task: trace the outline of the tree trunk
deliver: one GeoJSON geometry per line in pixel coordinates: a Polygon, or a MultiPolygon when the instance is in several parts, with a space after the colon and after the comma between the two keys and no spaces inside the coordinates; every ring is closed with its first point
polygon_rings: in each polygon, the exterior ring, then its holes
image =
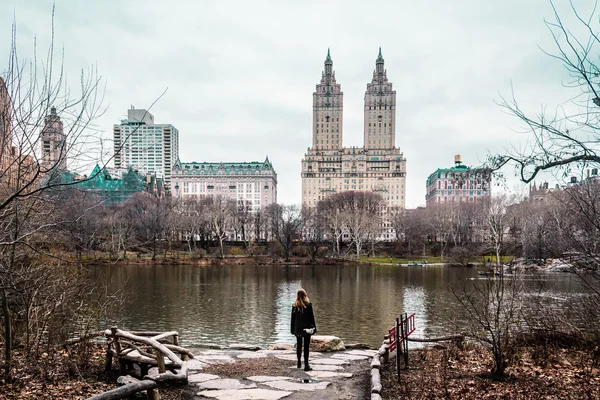
{"type": "Polygon", "coordinates": [[[219,240],[220,252],[220,258],[223,259],[224,259],[223,239],[221,235],[218,235],[219,240]]]}
{"type": "Polygon", "coordinates": [[[11,375],[12,359],[12,332],[10,311],[8,302],[8,298],[5,288],[2,291],[2,307],[4,319],[5,346],[5,378],[9,383],[12,379],[11,375]]]}

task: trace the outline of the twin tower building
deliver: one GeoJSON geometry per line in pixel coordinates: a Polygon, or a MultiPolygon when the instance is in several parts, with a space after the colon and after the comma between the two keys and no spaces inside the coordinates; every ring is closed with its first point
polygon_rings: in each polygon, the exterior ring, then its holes
{"type": "Polygon", "coordinates": [[[381,194],[389,206],[405,207],[406,173],[406,160],[399,148],[395,146],[396,118],[396,93],[388,79],[380,47],[371,83],[367,84],[364,101],[364,147],[343,147],[343,94],[340,84],[336,82],[332,59],[328,50],[320,83],[316,85],[316,90],[313,94],[313,107],[312,146],[307,151],[302,162],[302,204],[314,207],[319,201],[336,192],[349,191],[371,191],[381,194]]]}

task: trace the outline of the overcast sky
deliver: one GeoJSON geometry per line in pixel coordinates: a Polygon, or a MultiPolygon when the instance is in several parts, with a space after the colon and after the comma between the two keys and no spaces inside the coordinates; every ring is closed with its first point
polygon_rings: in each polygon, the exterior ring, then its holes
{"type": "MultiPolygon", "coordinates": [[[[454,154],[461,154],[466,165],[479,164],[488,154],[524,144],[520,121],[504,113],[495,103],[502,95],[511,97],[511,82],[520,105],[535,114],[543,103],[553,107],[569,98],[561,84],[565,74],[560,64],[546,56],[539,47],[552,52],[554,42],[542,20],[553,17],[549,0],[451,0],[331,1],[191,0],[187,1],[129,0],[56,0],[56,43],[65,47],[65,65],[71,81],[77,83],[78,71],[96,63],[106,83],[106,113],[98,122],[106,138],[112,138],[112,126],[123,118],[131,105],[146,109],[166,89],[166,93],[152,108],[156,123],[172,123],[180,131],[180,157],[182,161],[261,161],[268,155],[278,174],[278,199],[280,203],[299,203],[301,199],[301,160],[312,139],[312,94],[320,78],[328,46],[331,50],[334,70],[344,93],[344,146],[362,146],[363,101],[367,83],[371,80],[379,45],[381,45],[388,77],[397,92],[396,144],[407,158],[407,208],[425,204],[425,179],[438,168],[452,166],[454,154]]],[[[7,60],[13,16],[17,23],[18,44],[22,55],[30,54],[35,35],[41,49],[50,42],[52,0],[4,0],[0,17],[0,60],[7,60]]],[[[592,0],[573,0],[589,10],[592,0]]],[[[567,18],[566,0],[556,0],[567,18]]]]}

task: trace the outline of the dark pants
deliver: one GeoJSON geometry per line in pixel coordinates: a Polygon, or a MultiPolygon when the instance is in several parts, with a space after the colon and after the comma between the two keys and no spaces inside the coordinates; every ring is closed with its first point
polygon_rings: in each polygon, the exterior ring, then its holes
{"type": "Polygon", "coordinates": [[[304,359],[305,367],[309,365],[309,350],[311,335],[305,334],[301,335],[296,335],[297,341],[297,352],[298,366],[300,366],[302,352],[303,340],[304,338],[304,359]]]}

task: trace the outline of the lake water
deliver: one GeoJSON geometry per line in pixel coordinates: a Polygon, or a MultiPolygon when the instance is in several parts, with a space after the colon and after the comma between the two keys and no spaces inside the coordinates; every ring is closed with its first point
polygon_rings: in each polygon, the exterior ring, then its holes
{"type": "MultiPolygon", "coordinates": [[[[380,346],[384,335],[400,313],[416,313],[416,337],[440,336],[448,333],[449,322],[458,312],[457,302],[448,288],[478,278],[475,268],[363,266],[267,266],[249,265],[217,267],[183,266],[101,266],[94,269],[95,279],[111,283],[112,288],[123,288],[127,294],[125,303],[116,319],[120,329],[139,330],[178,331],[183,345],[227,345],[233,343],[249,343],[264,346],[273,343],[294,343],[295,339],[290,333],[290,320],[291,306],[298,288],[305,287],[314,307],[318,334],[339,336],[347,343],[364,343],[374,347],[380,346]]],[[[571,307],[584,290],[575,275],[563,273],[527,275],[525,282],[529,294],[538,293],[541,287],[544,294],[558,309],[571,307]]]]}

